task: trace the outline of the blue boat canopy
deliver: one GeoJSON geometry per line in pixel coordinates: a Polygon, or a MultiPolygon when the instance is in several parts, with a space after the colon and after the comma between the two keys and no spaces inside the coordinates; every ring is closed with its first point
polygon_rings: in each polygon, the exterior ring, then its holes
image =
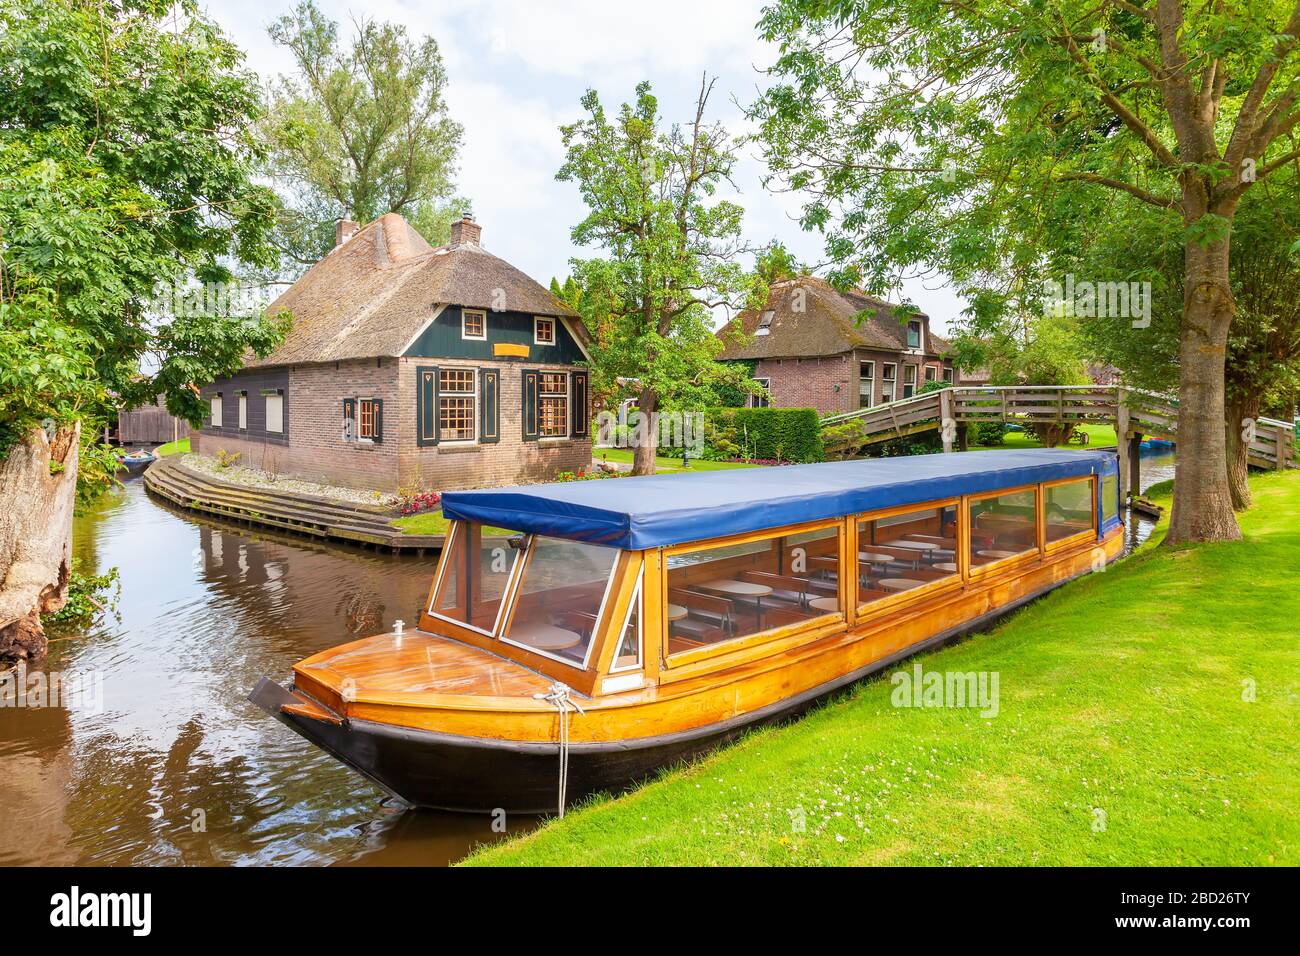
{"type": "MultiPolygon", "coordinates": [[[[633,550],[645,549],[709,539],[1064,478],[1118,474],[1117,452],[1026,449],[939,454],[547,484],[443,493],[442,506],[445,517],[515,530],[633,550]]],[[[1103,533],[1119,522],[1109,517],[1101,529],[1103,533]]]]}

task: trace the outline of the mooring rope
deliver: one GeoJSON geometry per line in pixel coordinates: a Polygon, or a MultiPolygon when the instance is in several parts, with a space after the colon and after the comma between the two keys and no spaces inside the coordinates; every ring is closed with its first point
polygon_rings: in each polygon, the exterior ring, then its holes
{"type": "Polygon", "coordinates": [[[559,817],[564,818],[567,796],[567,781],[569,761],[569,719],[570,707],[578,713],[585,715],[585,710],[574,700],[570,697],[570,687],[560,682],[552,683],[548,692],[544,694],[534,694],[535,699],[547,700],[556,707],[558,714],[557,740],[559,747],[559,766],[558,809],[559,817]]]}

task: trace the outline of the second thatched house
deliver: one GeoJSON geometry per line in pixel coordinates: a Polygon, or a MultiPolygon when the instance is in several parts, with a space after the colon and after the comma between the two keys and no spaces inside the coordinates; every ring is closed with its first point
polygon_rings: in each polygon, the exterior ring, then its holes
{"type": "MultiPolygon", "coordinates": [[[[910,397],[931,381],[954,382],[950,343],[931,331],[928,315],[883,301],[857,290],[839,291],[821,278],[805,275],[773,282],[764,309],[741,312],[717,333],[725,345],[720,360],[752,362],[754,378],[769,389],[770,403],[777,407],[812,407],[825,417],[910,397]]],[[[750,396],[751,403],[768,403],[767,396],[750,396]]]]}
{"type": "Polygon", "coordinates": [[[192,436],[192,449],[207,454],[240,452],[243,463],[269,471],[358,488],[380,490],[466,488],[543,480],[591,465],[590,412],[585,331],[577,315],[537,282],[480,247],[480,227],[467,220],[454,224],[449,245],[433,249],[401,216],[390,213],[364,227],[341,221],[335,248],[271,305],[272,312],[290,310],[293,324],[283,344],[264,359],[250,361],[240,373],[202,388],[211,410],[203,428],[192,436]]]}

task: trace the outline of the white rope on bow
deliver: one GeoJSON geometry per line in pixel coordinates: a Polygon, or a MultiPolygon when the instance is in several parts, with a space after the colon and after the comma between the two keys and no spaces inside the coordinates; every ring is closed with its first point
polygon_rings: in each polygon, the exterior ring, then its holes
{"type": "Polygon", "coordinates": [[[535,694],[533,698],[548,701],[556,707],[558,714],[559,775],[558,805],[560,818],[564,818],[567,796],[567,782],[569,758],[569,718],[570,708],[585,716],[585,710],[574,700],[570,697],[570,687],[560,682],[552,683],[548,692],[544,694],[535,694]]]}

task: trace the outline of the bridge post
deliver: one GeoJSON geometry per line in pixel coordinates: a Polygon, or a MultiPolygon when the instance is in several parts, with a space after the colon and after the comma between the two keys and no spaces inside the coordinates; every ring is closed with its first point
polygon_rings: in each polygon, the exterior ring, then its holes
{"type": "Polygon", "coordinates": [[[1143,434],[1139,432],[1134,432],[1128,446],[1129,470],[1129,492],[1136,497],[1141,494],[1141,467],[1140,450],[1143,434]]]}
{"type": "Polygon", "coordinates": [[[949,423],[956,424],[954,417],[951,389],[946,388],[939,391],[940,405],[940,431],[942,442],[942,449],[945,454],[953,451],[953,431],[949,428],[949,423]]]}
{"type": "Polygon", "coordinates": [[[1124,391],[1121,386],[1117,389],[1116,400],[1116,425],[1119,487],[1122,501],[1127,503],[1127,491],[1129,487],[1129,473],[1128,434],[1130,426],[1129,408],[1124,404],[1124,391]]]}
{"type": "Polygon", "coordinates": [[[1281,424],[1274,426],[1276,441],[1276,468],[1280,471],[1286,471],[1291,441],[1291,433],[1281,424]]]}

